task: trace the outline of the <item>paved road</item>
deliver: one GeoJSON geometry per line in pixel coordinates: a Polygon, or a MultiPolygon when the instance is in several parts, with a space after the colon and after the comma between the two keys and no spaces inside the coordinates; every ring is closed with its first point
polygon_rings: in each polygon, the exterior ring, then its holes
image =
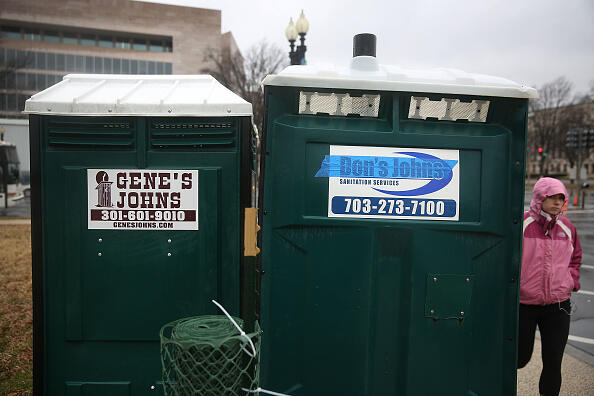
{"type": "Polygon", "coordinates": [[[580,274],[581,291],[572,295],[572,303],[573,305],[570,329],[570,337],[568,343],[574,347],[583,351],[594,357],[594,209],[574,211],[569,209],[567,217],[573,222],[577,229],[583,251],[582,266],[580,274]]]}
{"type": "Polygon", "coordinates": [[[30,203],[30,198],[25,198],[19,201],[9,204],[11,205],[7,208],[4,207],[4,203],[3,200],[0,204],[0,221],[4,217],[30,217],[31,212],[30,203]]]}

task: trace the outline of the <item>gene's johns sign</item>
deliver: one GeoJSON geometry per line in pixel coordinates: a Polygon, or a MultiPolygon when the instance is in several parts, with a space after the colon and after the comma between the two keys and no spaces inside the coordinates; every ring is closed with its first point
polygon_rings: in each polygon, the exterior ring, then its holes
{"type": "Polygon", "coordinates": [[[330,153],[323,160],[320,168],[315,177],[329,177],[328,217],[376,218],[430,220],[459,220],[459,150],[350,146],[330,146],[330,153]]]}
{"type": "Polygon", "coordinates": [[[87,169],[88,210],[88,229],[154,230],[198,230],[198,170],[96,169],[87,169]]]}

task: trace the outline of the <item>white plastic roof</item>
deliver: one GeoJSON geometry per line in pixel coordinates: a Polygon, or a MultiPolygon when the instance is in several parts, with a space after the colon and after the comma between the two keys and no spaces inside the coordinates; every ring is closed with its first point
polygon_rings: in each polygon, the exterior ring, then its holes
{"type": "Polygon", "coordinates": [[[407,69],[396,66],[380,65],[375,57],[367,56],[360,56],[352,59],[348,67],[322,66],[307,65],[303,66],[289,66],[276,75],[269,75],[263,81],[263,85],[350,89],[415,92],[424,93],[439,93],[520,98],[538,98],[537,90],[519,84],[504,78],[480,74],[475,74],[453,69],[437,69],[425,70],[407,69]]]}
{"type": "Polygon", "coordinates": [[[223,86],[210,75],[117,75],[95,74],[70,74],[65,76],[62,81],[32,96],[25,104],[25,113],[38,114],[81,115],[85,116],[104,115],[188,116],[220,117],[252,115],[252,105],[223,86]]]}

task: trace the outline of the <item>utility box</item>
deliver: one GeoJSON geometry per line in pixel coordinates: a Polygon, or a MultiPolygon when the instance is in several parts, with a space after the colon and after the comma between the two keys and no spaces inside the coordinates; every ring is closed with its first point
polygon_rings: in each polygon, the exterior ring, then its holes
{"type": "MultiPolygon", "coordinates": [[[[267,110],[263,152],[264,161],[262,266],[265,273],[262,282],[261,321],[265,334],[263,338],[261,387],[295,395],[481,395],[515,395],[516,389],[517,310],[521,254],[528,99],[536,97],[536,91],[502,78],[445,69],[421,71],[377,64],[375,45],[368,45],[361,53],[355,45],[355,55],[348,67],[291,66],[263,80],[267,110]]],[[[356,36],[355,42],[376,37],[356,36]]]]}
{"type": "Polygon", "coordinates": [[[240,266],[243,260],[243,209],[251,206],[252,150],[251,105],[208,76],[67,75],[61,82],[35,95],[26,102],[25,112],[30,113],[34,326],[34,394],[39,395],[162,395],[159,330],[165,323],[184,317],[219,313],[210,300],[215,298],[235,316],[240,313],[240,266]]]}

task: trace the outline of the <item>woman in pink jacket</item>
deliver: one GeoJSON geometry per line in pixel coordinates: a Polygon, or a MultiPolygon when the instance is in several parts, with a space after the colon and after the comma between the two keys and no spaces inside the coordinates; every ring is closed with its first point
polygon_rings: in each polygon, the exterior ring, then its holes
{"type": "Polygon", "coordinates": [[[569,332],[571,307],[570,302],[571,292],[579,290],[579,268],[581,264],[582,252],[576,229],[568,219],[560,215],[564,204],[568,198],[567,190],[559,180],[545,177],[538,180],[534,188],[529,212],[524,213],[524,230],[520,293],[518,356],[518,368],[524,367],[530,360],[533,350],[536,325],[541,335],[543,368],[539,383],[540,394],[547,396],[558,396],[561,384],[561,363],[569,332]]]}

